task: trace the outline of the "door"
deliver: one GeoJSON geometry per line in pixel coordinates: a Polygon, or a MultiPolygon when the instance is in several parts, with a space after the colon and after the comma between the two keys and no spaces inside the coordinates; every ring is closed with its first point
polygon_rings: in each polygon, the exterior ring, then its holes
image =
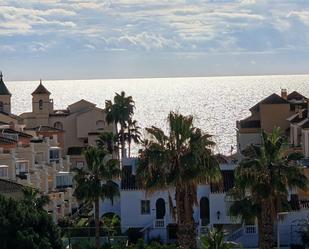
{"type": "Polygon", "coordinates": [[[201,225],[203,226],[207,226],[209,223],[210,214],[209,209],[209,201],[207,197],[202,197],[200,200],[200,213],[201,225]]]}
{"type": "Polygon", "coordinates": [[[159,198],[156,202],[156,219],[164,219],[165,213],[166,212],[165,207],[165,202],[163,198],[159,198]]]}

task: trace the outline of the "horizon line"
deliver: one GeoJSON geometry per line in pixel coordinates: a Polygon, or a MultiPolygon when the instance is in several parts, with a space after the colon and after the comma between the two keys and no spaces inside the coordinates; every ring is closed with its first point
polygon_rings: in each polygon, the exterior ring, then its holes
{"type": "Polygon", "coordinates": [[[165,76],[167,77],[155,76],[152,77],[148,76],[126,77],[122,77],[94,78],[89,78],[77,79],[67,78],[59,79],[61,78],[49,79],[45,79],[41,77],[37,79],[17,80],[6,80],[6,82],[24,82],[35,81],[37,80],[39,82],[41,78],[43,82],[50,81],[75,81],[96,80],[130,80],[139,79],[137,80],[144,79],[167,79],[172,78],[170,79],[191,78],[215,78],[236,77],[255,77],[284,76],[309,76],[309,72],[307,73],[298,73],[288,74],[290,73],[284,74],[256,74],[240,75],[234,74],[236,75],[218,75],[198,76],[191,75],[181,76],[165,76]]]}

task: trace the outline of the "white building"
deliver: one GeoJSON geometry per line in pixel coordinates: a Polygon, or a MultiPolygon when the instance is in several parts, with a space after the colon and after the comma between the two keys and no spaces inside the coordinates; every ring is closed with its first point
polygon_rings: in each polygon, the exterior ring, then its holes
{"type": "MultiPolygon", "coordinates": [[[[101,202],[100,211],[101,216],[107,213],[112,212],[119,215],[123,232],[129,228],[139,228],[144,235],[146,239],[160,237],[162,241],[167,242],[175,240],[177,226],[170,211],[172,207],[169,204],[169,194],[172,198],[175,196],[174,189],[167,191],[159,191],[149,195],[145,190],[138,187],[135,178],[136,176],[137,158],[125,158],[123,164],[123,177],[119,183],[120,187],[120,198],[114,201],[113,205],[108,201],[101,202]]],[[[223,156],[220,156],[220,167],[223,177],[223,181],[221,184],[211,185],[207,184],[198,186],[197,193],[198,205],[194,209],[194,216],[198,229],[198,234],[213,226],[221,226],[228,231],[233,231],[240,227],[240,223],[236,219],[232,219],[228,214],[228,207],[230,203],[226,196],[226,192],[233,186],[234,180],[234,176],[233,172],[235,168],[236,163],[223,156]]]]}

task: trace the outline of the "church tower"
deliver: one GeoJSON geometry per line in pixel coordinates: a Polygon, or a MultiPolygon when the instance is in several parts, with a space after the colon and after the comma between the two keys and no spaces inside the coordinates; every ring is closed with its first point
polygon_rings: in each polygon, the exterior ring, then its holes
{"type": "Polygon", "coordinates": [[[11,94],[7,88],[3,81],[3,75],[1,71],[0,72],[0,112],[4,112],[8,114],[11,114],[11,94]]]}
{"type": "Polygon", "coordinates": [[[41,79],[40,82],[40,84],[32,94],[32,112],[36,114],[44,114],[48,115],[53,112],[53,100],[49,98],[51,93],[46,89],[42,83],[41,79]]]}

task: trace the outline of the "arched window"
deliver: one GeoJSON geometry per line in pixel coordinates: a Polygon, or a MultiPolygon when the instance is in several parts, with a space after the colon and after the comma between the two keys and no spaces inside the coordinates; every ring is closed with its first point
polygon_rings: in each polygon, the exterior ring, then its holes
{"type": "Polygon", "coordinates": [[[4,110],[4,106],[3,102],[0,101],[0,111],[3,112],[4,110]]]}
{"type": "Polygon", "coordinates": [[[43,108],[43,100],[39,100],[39,110],[42,110],[43,108]]]}
{"type": "Polygon", "coordinates": [[[54,128],[58,129],[63,130],[63,124],[62,123],[58,121],[59,122],[55,122],[54,124],[54,128]]]}

